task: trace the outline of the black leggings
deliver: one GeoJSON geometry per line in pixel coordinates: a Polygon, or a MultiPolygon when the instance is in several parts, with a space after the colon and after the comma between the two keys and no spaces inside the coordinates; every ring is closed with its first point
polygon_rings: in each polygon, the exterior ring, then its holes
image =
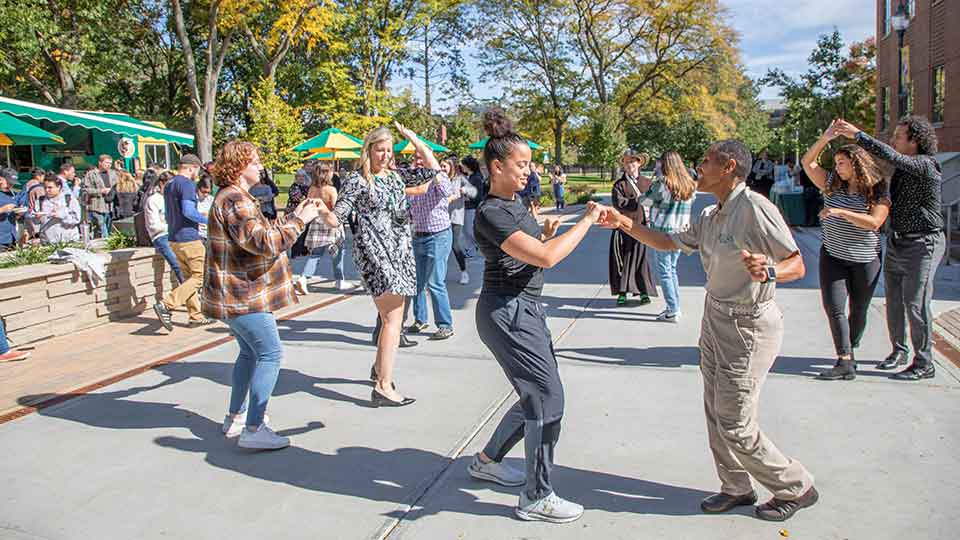
{"type": "Polygon", "coordinates": [[[868,309],[880,276],[881,264],[879,256],[869,263],[858,263],[832,257],[822,246],[819,261],[819,273],[822,301],[828,320],[838,356],[853,354],[852,350],[858,347],[866,326],[868,309]],[[848,295],[850,307],[849,318],[845,314],[848,295]]]}
{"type": "Polygon", "coordinates": [[[466,271],[466,262],[462,239],[462,234],[463,225],[453,224],[451,226],[453,238],[452,243],[452,250],[459,268],[461,272],[466,271]]]}

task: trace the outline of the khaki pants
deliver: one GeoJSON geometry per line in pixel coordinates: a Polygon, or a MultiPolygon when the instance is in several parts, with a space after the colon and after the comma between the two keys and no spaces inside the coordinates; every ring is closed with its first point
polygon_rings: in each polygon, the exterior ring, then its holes
{"type": "Polygon", "coordinates": [[[778,498],[788,500],[796,499],[813,485],[813,477],[800,463],[786,456],[767,438],[758,425],[758,402],[762,386],[781,346],[783,334],[782,313],[773,301],[762,306],[758,315],[732,315],[712,305],[709,297],[704,310],[700,343],[700,363],[704,384],[704,402],[709,441],[723,492],[737,497],[753,491],[751,476],[778,498]]]}
{"type": "Polygon", "coordinates": [[[163,303],[168,309],[172,310],[185,304],[190,320],[200,320],[204,318],[201,311],[200,296],[199,290],[202,286],[205,256],[205,248],[202,240],[187,242],[170,242],[170,246],[177,259],[184,277],[184,281],[164,297],[163,303]]]}

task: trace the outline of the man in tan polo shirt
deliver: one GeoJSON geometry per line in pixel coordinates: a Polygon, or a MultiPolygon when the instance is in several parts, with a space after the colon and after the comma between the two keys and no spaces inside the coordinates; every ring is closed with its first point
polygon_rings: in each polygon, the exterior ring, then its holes
{"type": "Polygon", "coordinates": [[[774,521],[785,521],[800,509],[814,505],[818,499],[812,476],[799,462],[783,454],[761,430],[758,423],[758,404],[761,388],[782,344],[783,315],[774,301],[775,283],[800,279],[806,274],[802,258],[789,229],[776,207],[769,200],[747,188],[744,181],[751,169],[751,154],[742,142],[728,139],[711,145],[698,168],[698,191],[714,194],[720,203],[704,210],[699,221],[683,232],[666,235],[638,224],[611,208],[605,210],[602,224],[609,228],[618,227],[640,241],[658,250],[699,251],[707,277],[706,296],[699,348],[709,442],[721,483],[721,491],[703,500],[700,506],[705,513],[722,513],[742,505],[753,505],[757,500],[751,477],[772,492],[773,499],[755,508],[757,518],[774,521]]]}

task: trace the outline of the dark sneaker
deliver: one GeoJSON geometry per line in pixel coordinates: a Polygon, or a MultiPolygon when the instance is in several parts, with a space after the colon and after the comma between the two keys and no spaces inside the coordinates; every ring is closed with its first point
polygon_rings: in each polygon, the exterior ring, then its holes
{"type": "Polygon", "coordinates": [[[408,348],[416,346],[418,342],[412,340],[404,334],[400,334],[399,348],[408,348]]]}
{"type": "Polygon", "coordinates": [[[818,380],[854,380],[856,377],[856,364],[851,360],[838,360],[833,368],[822,372],[817,377],[818,380]]]}
{"type": "Polygon", "coordinates": [[[415,321],[414,323],[405,329],[405,333],[416,334],[420,333],[429,327],[429,324],[425,322],[415,321]]]}
{"type": "Polygon", "coordinates": [[[442,327],[444,328],[439,328],[437,332],[432,335],[428,340],[435,340],[435,341],[448,339],[454,335],[453,329],[449,327],[442,327]]]}
{"type": "Polygon", "coordinates": [[[168,331],[173,331],[172,319],[172,315],[162,302],[157,302],[154,306],[154,310],[163,327],[168,331]]]}
{"type": "Polygon", "coordinates": [[[651,300],[649,296],[645,294],[641,294],[639,300],[639,304],[642,305],[646,305],[651,303],[651,300]]]}
{"type": "Polygon", "coordinates": [[[797,499],[793,500],[786,500],[775,498],[755,508],[755,514],[759,519],[770,521],[785,521],[794,515],[798,510],[812,506],[818,501],[819,495],[815,487],[811,486],[806,492],[797,499]]]}
{"type": "Polygon", "coordinates": [[[755,504],[758,499],[755,492],[751,492],[747,494],[735,496],[720,492],[703,499],[700,506],[704,513],[723,513],[729,511],[738,506],[746,506],[755,504]]]}
{"type": "Polygon", "coordinates": [[[618,296],[616,303],[618,306],[622,306],[626,304],[627,300],[626,294],[622,294],[618,296]]]}
{"type": "Polygon", "coordinates": [[[901,351],[894,351],[879,364],[875,367],[880,370],[891,370],[901,366],[907,365],[907,354],[901,351]]]}
{"type": "Polygon", "coordinates": [[[933,379],[935,376],[935,369],[932,363],[921,364],[915,363],[906,369],[898,373],[892,375],[890,379],[908,381],[914,381],[926,379],[933,379]]]}

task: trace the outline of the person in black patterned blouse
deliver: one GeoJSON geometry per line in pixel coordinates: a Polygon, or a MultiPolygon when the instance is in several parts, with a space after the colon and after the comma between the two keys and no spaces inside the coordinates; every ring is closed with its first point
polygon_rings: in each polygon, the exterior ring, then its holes
{"type": "Polygon", "coordinates": [[[893,351],[877,369],[892,369],[905,364],[909,350],[906,344],[906,320],[908,320],[914,353],[913,361],[906,369],[893,375],[894,379],[911,381],[934,378],[935,371],[932,356],[933,317],[930,305],[933,294],[935,273],[945,252],[944,222],[941,212],[941,192],[942,174],[940,165],[934,157],[937,152],[937,140],[934,128],[926,119],[918,116],[908,116],[899,121],[892,138],[892,147],[877,140],[847,121],[837,120],[834,128],[837,134],[856,140],[857,144],[876,157],[889,162],[895,169],[890,182],[891,205],[890,218],[891,231],[888,235],[884,267],[887,324],[893,351]]]}

